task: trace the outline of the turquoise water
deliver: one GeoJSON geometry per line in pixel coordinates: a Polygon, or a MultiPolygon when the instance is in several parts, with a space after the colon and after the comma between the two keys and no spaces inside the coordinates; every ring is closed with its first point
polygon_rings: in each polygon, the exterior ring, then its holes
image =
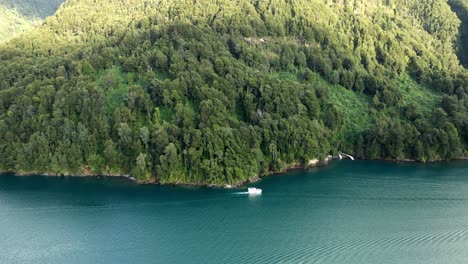
{"type": "Polygon", "coordinates": [[[458,162],[429,165],[360,161],[341,161],[324,168],[269,177],[253,185],[264,190],[263,196],[251,197],[244,194],[244,189],[224,190],[159,186],[139,186],[122,179],[96,178],[15,177],[10,175],[0,175],[0,263],[339,263],[355,264],[372,263],[468,263],[468,162],[458,162]]]}

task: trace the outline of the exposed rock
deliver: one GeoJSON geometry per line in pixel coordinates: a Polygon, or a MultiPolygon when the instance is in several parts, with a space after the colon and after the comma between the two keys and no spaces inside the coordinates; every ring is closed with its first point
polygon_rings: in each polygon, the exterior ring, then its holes
{"type": "Polygon", "coordinates": [[[315,167],[319,166],[320,161],[317,159],[311,159],[313,160],[309,160],[308,165],[308,167],[315,167]]]}

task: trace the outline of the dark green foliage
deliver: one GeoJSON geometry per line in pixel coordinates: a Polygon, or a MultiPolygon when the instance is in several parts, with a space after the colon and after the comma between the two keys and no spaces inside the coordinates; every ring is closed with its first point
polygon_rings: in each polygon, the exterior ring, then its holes
{"type": "Polygon", "coordinates": [[[216,1],[117,1],[69,0],[59,12],[30,34],[14,40],[0,47],[0,168],[7,170],[66,173],[80,173],[131,174],[143,181],[156,180],[163,183],[239,183],[259,174],[282,170],[293,164],[305,164],[310,160],[343,151],[357,154],[360,158],[414,158],[424,161],[456,158],[466,153],[468,138],[467,96],[468,74],[459,64],[455,52],[459,21],[443,0],[425,1],[420,10],[412,7],[419,1],[397,1],[399,5],[391,6],[375,1],[294,1],[216,1]]]}

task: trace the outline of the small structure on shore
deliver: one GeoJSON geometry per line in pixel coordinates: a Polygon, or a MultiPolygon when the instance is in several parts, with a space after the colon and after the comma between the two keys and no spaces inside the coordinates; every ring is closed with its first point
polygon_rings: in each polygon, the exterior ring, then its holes
{"type": "Polygon", "coordinates": [[[347,157],[352,160],[354,161],[356,159],[354,157],[348,154],[343,153],[339,153],[338,157],[339,157],[340,160],[344,157],[342,156],[347,157]]]}

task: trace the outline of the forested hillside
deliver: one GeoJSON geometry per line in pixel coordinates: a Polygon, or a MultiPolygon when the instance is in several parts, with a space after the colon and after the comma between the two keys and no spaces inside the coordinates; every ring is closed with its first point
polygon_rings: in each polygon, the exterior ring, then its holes
{"type": "Polygon", "coordinates": [[[449,0],[448,2],[452,9],[457,15],[461,21],[460,31],[458,45],[458,54],[461,62],[467,69],[468,65],[468,0],[449,0]]]}
{"type": "Polygon", "coordinates": [[[281,170],[293,164],[306,164],[310,159],[321,158],[339,151],[352,153],[361,158],[377,159],[384,158],[429,161],[459,158],[467,153],[468,131],[468,73],[457,57],[466,45],[461,34],[460,6],[456,14],[445,0],[288,0],[259,1],[255,0],[150,0],[142,1],[120,0],[69,0],[39,28],[0,47],[0,169],[24,172],[131,174],[143,181],[155,180],[164,183],[238,183],[260,174],[281,170]]]}
{"type": "Polygon", "coordinates": [[[10,39],[22,33],[27,32],[32,29],[35,25],[39,25],[44,18],[55,13],[60,4],[64,2],[64,0],[0,0],[0,42],[10,39]]]}

